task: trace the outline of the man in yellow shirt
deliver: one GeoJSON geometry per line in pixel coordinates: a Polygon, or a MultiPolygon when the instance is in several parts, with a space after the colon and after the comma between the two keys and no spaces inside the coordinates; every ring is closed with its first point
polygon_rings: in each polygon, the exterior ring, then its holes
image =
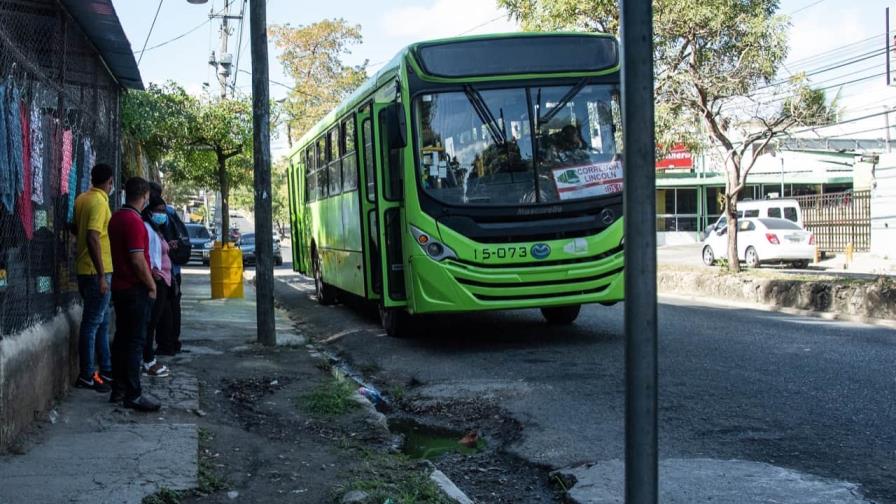
{"type": "Polygon", "coordinates": [[[108,233],[108,226],[111,215],[109,196],[113,188],[114,170],[107,164],[96,164],[91,173],[92,188],[77,197],[74,210],[74,224],[77,235],[77,250],[76,265],[79,291],[83,301],[83,312],[79,335],[80,373],[75,387],[88,388],[101,392],[109,392],[112,366],[109,345],[109,307],[111,295],[110,287],[112,270],[111,252],[108,233]],[[100,371],[95,371],[95,354],[100,353],[100,371]]]}

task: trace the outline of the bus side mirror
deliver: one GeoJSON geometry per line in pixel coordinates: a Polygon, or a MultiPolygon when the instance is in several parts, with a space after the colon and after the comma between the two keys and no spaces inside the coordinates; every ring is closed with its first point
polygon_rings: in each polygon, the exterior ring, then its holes
{"type": "Polygon", "coordinates": [[[407,146],[407,126],[404,107],[402,103],[393,103],[382,110],[381,114],[384,114],[383,122],[386,126],[388,143],[390,149],[401,149],[407,146]]]}

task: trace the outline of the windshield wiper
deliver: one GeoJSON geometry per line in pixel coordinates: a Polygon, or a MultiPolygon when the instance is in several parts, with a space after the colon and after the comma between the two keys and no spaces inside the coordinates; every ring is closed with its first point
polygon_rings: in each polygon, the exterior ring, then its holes
{"type": "Polygon", "coordinates": [[[506,137],[503,131],[497,127],[497,123],[496,119],[487,105],[479,92],[470,85],[465,85],[464,90],[466,97],[473,107],[478,117],[488,129],[493,141],[497,144],[502,145],[506,144],[506,137]]]}
{"type": "MultiPolygon", "coordinates": [[[[538,125],[540,126],[547,123],[562,110],[562,108],[566,106],[570,100],[578,94],[587,83],[587,78],[581,80],[566,93],[557,104],[553,107],[542,117],[539,112],[538,125]]],[[[539,106],[540,104],[540,88],[539,90],[539,106]]]]}

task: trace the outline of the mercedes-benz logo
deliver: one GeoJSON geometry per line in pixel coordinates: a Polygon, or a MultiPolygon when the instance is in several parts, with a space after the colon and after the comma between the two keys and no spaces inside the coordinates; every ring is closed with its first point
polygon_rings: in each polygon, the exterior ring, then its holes
{"type": "Polygon", "coordinates": [[[612,224],[615,220],[615,212],[611,209],[608,208],[603,210],[600,215],[600,219],[603,224],[608,225],[612,224]]]}

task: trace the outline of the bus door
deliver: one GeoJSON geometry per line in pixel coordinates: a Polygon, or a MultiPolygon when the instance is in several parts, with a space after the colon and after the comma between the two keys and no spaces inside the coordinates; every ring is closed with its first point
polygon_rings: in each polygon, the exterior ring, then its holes
{"type": "Polygon", "coordinates": [[[374,103],[373,107],[376,172],[376,210],[378,253],[380,261],[382,302],[385,307],[397,307],[406,305],[406,292],[402,246],[402,226],[401,203],[403,195],[402,184],[402,150],[406,141],[406,129],[402,105],[396,103],[374,103]]]}
{"type": "Polygon", "coordinates": [[[293,270],[303,272],[304,257],[303,250],[300,239],[301,234],[300,225],[300,209],[303,208],[300,196],[302,193],[303,177],[299,176],[303,172],[301,160],[296,164],[295,159],[290,159],[287,175],[288,190],[289,214],[293,270]]]}
{"type": "Polygon", "coordinates": [[[361,212],[364,257],[366,268],[366,280],[367,298],[376,299],[380,297],[382,292],[382,260],[379,251],[379,233],[377,207],[376,203],[378,199],[376,178],[377,168],[374,130],[372,109],[369,104],[359,111],[357,117],[357,122],[359,126],[358,143],[361,156],[359,166],[361,184],[360,191],[362,195],[361,212]]]}

